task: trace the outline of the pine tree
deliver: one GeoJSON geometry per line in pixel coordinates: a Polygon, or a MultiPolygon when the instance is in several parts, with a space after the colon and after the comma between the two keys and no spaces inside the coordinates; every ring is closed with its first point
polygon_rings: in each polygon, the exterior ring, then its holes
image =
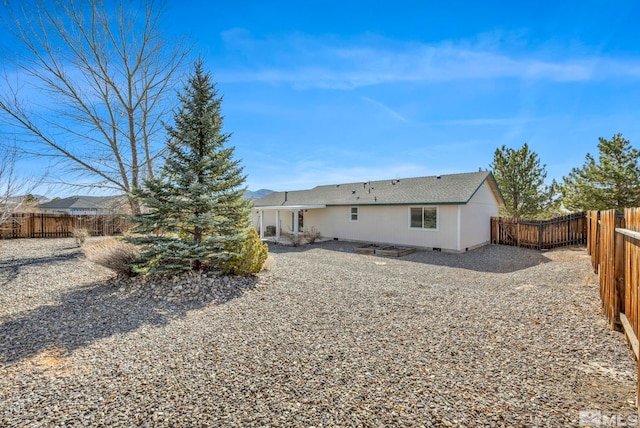
{"type": "Polygon", "coordinates": [[[547,216],[555,205],[556,184],[554,180],[550,186],[543,184],[546,177],[546,165],[541,165],[538,155],[530,150],[526,142],[521,149],[517,150],[503,146],[495,150],[493,163],[490,165],[505,201],[504,215],[513,217],[536,218],[547,216]]]}
{"type": "Polygon", "coordinates": [[[630,142],[623,138],[622,134],[618,133],[613,136],[611,140],[600,137],[598,147],[599,153],[597,161],[592,155],[587,153],[584,165],[580,168],[573,168],[568,177],[563,177],[562,193],[563,197],[563,205],[568,209],[576,211],[614,209],[621,211],[626,207],[640,207],[640,167],[638,163],[640,152],[631,146],[630,142]]]}
{"type": "Polygon", "coordinates": [[[223,264],[234,255],[233,250],[245,240],[250,223],[250,207],[248,199],[244,198],[245,180],[239,161],[233,159],[234,147],[224,147],[232,135],[223,131],[223,117],[221,113],[222,98],[218,93],[209,73],[204,73],[202,60],[195,63],[195,70],[179,97],[181,105],[174,118],[175,122],[173,127],[168,126],[167,159],[157,178],[146,180],[144,188],[136,193],[148,212],[134,216],[131,242],[141,247],[141,255],[134,267],[137,271],[155,274],[172,274],[192,270],[205,270],[220,271],[223,264]]]}

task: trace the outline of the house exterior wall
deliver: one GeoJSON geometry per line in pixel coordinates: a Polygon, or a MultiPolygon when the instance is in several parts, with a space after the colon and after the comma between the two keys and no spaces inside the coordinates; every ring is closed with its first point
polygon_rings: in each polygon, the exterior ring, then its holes
{"type": "Polygon", "coordinates": [[[351,215],[350,206],[329,207],[305,212],[304,223],[306,229],[313,226],[320,232],[323,237],[357,241],[383,243],[455,250],[457,237],[457,206],[452,205],[438,206],[438,230],[418,229],[410,229],[409,224],[409,205],[405,206],[358,206],[358,221],[350,221],[351,215]]]}
{"type": "Polygon", "coordinates": [[[461,212],[461,229],[460,250],[464,252],[466,248],[470,249],[490,242],[490,217],[499,215],[499,208],[495,197],[486,180],[467,204],[460,206],[461,212]]]}
{"type": "MultiPolygon", "coordinates": [[[[384,243],[455,250],[457,241],[457,205],[438,206],[438,230],[420,229],[410,229],[409,224],[409,205],[404,206],[358,206],[358,221],[351,221],[351,206],[336,206],[319,209],[309,209],[304,212],[303,231],[315,227],[325,238],[337,238],[343,240],[384,243]]],[[[292,216],[291,211],[283,208],[280,212],[280,224],[282,233],[291,231],[292,216]]],[[[276,226],[276,210],[263,210],[264,227],[276,226]]],[[[254,208],[252,212],[252,225],[259,229],[260,221],[258,212],[260,208],[254,208]]]]}

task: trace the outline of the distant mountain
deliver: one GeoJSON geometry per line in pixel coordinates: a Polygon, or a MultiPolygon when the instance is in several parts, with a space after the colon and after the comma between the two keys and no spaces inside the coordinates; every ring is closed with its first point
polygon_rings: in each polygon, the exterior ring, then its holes
{"type": "Polygon", "coordinates": [[[245,194],[246,197],[252,199],[258,199],[263,197],[269,194],[274,192],[273,190],[265,189],[261,189],[256,191],[247,190],[245,194]]]}

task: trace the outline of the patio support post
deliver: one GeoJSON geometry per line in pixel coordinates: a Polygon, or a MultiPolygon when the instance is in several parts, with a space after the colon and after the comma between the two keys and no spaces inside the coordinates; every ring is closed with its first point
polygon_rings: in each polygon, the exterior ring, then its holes
{"type": "Polygon", "coordinates": [[[294,236],[297,237],[299,232],[299,210],[295,210],[293,211],[294,215],[294,236]]]}
{"type": "Polygon", "coordinates": [[[263,210],[259,210],[259,216],[260,234],[260,239],[264,239],[264,212],[263,210]]]}
{"type": "Polygon", "coordinates": [[[280,238],[280,210],[276,210],[276,240],[279,240],[280,238]]]}

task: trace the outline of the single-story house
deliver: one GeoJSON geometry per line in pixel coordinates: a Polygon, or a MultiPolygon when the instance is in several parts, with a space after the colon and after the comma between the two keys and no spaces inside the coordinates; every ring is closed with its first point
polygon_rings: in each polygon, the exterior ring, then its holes
{"type": "Polygon", "coordinates": [[[43,213],[63,213],[75,215],[83,215],[114,214],[127,213],[129,208],[126,196],[120,195],[118,196],[75,196],[59,199],[55,199],[38,205],[43,213]]]}
{"type": "Polygon", "coordinates": [[[490,217],[498,216],[499,208],[504,206],[504,201],[495,179],[490,171],[478,172],[319,186],[309,190],[275,192],[254,201],[253,222],[263,239],[266,231],[274,231],[278,239],[282,231],[295,234],[315,228],[323,238],[418,247],[453,252],[463,252],[490,243],[490,217]]]}

